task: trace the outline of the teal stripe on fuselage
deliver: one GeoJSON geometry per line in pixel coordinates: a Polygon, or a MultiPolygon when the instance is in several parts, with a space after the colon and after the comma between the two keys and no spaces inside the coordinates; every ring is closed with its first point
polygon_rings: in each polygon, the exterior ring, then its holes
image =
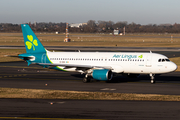
{"type": "MultiPolygon", "coordinates": [[[[62,71],[66,71],[67,73],[67,71],[57,66],[52,68],[53,69],[62,71]]],[[[49,58],[47,52],[46,53],[46,58],[48,61],[48,63],[54,64],[53,63],[49,58]]]]}

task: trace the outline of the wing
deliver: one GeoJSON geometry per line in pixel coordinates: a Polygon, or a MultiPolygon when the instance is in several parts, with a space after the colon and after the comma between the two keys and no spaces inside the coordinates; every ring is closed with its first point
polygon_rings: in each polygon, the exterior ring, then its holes
{"type": "Polygon", "coordinates": [[[76,68],[80,69],[83,68],[81,69],[87,68],[85,69],[98,68],[108,69],[112,69],[112,67],[110,66],[102,66],[90,65],[86,65],[72,64],[66,64],[52,63],[34,63],[36,64],[48,66],[54,67],[57,66],[62,66],[66,68],[76,68]]]}

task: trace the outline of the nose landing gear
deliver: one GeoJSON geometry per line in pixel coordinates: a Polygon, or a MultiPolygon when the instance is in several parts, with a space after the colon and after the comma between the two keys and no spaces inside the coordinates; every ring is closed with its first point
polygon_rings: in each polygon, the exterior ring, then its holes
{"type": "Polygon", "coordinates": [[[154,78],[155,74],[150,73],[151,80],[151,84],[154,84],[155,82],[154,78]]]}

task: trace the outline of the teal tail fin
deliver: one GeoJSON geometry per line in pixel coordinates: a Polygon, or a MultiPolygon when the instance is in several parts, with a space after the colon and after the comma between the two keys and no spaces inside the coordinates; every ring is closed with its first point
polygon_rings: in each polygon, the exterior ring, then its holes
{"type": "Polygon", "coordinates": [[[41,43],[32,30],[28,24],[21,24],[21,27],[24,39],[24,43],[26,48],[26,53],[39,53],[46,52],[46,50],[41,43]]]}

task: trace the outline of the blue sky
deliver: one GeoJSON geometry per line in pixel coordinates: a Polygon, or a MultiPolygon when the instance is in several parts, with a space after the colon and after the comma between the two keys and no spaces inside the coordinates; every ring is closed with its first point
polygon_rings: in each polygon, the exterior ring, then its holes
{"type": "Polygon", "coordinates": [[[163,24],[168,23],[172,24],[176,23],[180,23],[180,0],[0,0],[0,23],[19,23],[17,24],[28,22],[54,22],[58,23],[60,22],[77,23],[86,22],[89,20],[93,20],[97,21],[99,20],[106,21],[110,20],[114,22],[122,21],[126,21],[131,24],[132,22],[140,24],[163,24]]]}

